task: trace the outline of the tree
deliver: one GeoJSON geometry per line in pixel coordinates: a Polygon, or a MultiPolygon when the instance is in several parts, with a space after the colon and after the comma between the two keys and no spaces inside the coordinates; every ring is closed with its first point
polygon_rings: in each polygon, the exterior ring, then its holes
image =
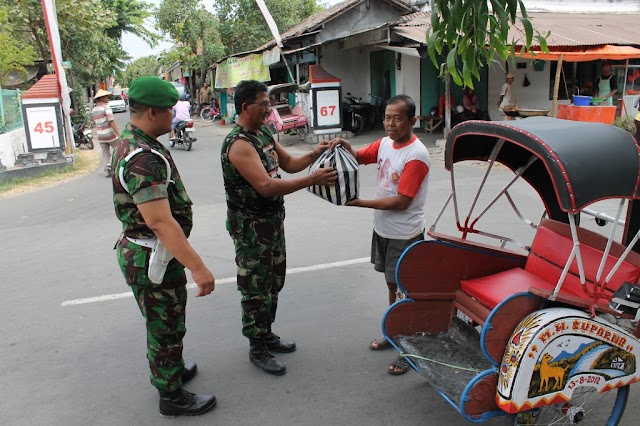
{"type": "MultiPolygon", "coordinates": [[[[120,45],[120,39],[123,32],[128,31],[143,37],[150,44],[155,42],[155,36],[146,27],[144,19],[150,15],[151,8],[149,4],[135,0],[57,0],[56,5],[63,59],[71,61],[73,67],[69,75],[71,86],[76,86],[74,79],[79,79],[82,86],[87,86],[110,75],[116,67],[123,66],[127,56],[120,45]]],[[[0,0],[0,6],[6,6],[10,8],[9,22],[15,34],[35,47],[38,58],[48,63],[51,58],[48,39],[40,0],[0,0]]]]}
{"type": "Polygon", "coordinates": [[[10,11],[7,7],[0,7],[0,84],[11,72],[18,71],[26,72],[25,66],[31,64],[35,59],[35,50],[23,40],[16,36],[11,29],[8,18],[10,11]]]}
{"type": "MultiPolygon", "coordinates": [[[[251,50],[273,39],[272,35],[260,10],[254,0],[219,0],[214,3],[215,12],[220,24],[220,32],[222,43],[226,50],[225,55],[251,50]]],[[[323,7],[317,5],[316,0],[291,0],[287,1],[275,0],[264,0],[276,23],[280,32],[284,32],[308,17],[323,9],[323,7]]]]}
{"type": "MultiPolygon", "coordinates": [[[[206,10],[198,0],[163,0],[155,15],[158,28],[169,34],[181,48],[177,56],[183,65],[200,69],[200,80],[204,79],[206,71],[213,63],[227,55],[253,49],[273,38],[255,0],[220,0],[214,3],[215,15],[206,10]]],[[[267,0],[267,5],[282,32],[321,9],[314,0],[267,0]]]]}
{"type": "MultiPolygon", "coordinates": [[[[200,79],[203,80],[207,69],[217,60],[223,57],[225,52],[220,40],[219,23],[216,17],[199,4],[199,0],[164,0],[157,11],[156,16],[156,21],[159,28],[167,33],[182,46],[177,53],[177,58],[183,65],[200,70],[200,79]]],[[[194,79],[192,79],[191,91],[194,92],[194,79]]]]}
{"type": "MultiPolygon", "coordinates": [[[[46,61],[50,60],[49,44],[40,0],[0,0],[0,4],[10,8],[12,12],[9,17],[9,22],[15,32],[35,46],[39,54],[40,59],[46,61]]],[[[99,28],[103,26],[105,21],[110,23],[110,18],[95,7],[99,4],[92,0],[57,0],[58,19],[60,30],[61,43],[64,44],[65,39],[72,37],[81,37],[87,33],[88,29],[99,28]]]]}
{"type": "Polygon", "coordinates": [[[143,57],[137,59],[127,66],[125,71],[121,75],[121,83],[125,88],[129,85],[131,81],[139,77],[151,75],[156,75],[159,67],[158,58],[154,55],[143,57]]]}
{"type": "Polygon", "coordinates": [[[473,78],[480,80],[480,71],[485,65],[494,61],[495,55],[503,61],[515,56],[516,44],[523,45],[523,53],[529,50],[535,37],[543,51],[547,51],[546,36],[535,33],[522,0],[432,0],[431,25],[427,32],[427,48],[429,56],[445,80],[445,98],[446,102],[445,127],[445,138],[451,126],[450,107],[450,78],[455,84],[473,88],[473,78]],[[509,28],[517,25],[522,29],[523,38],[516,40],[508,40],[509,28]],[[444,57],[445,61],[440,64],[439,57],[444,57]]]}
{"type": "Polygon", "coordinates": [[[104,7],[111,12],[114,20],[113,24],[107,28],[107,37],[121,41],[123,32],[128,32],[137,36],[145,41],[151,46],[155,45],[158,40],[158,35],[147,27],[145,20],[153,15],[151,5],[143,1],[131,0],[101,0],[104,7]]]}

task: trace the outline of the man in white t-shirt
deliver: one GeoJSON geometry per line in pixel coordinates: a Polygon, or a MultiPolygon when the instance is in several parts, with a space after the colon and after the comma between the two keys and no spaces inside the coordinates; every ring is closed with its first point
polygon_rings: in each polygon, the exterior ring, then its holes
{"type": "MultiPolygon", "coordinates": [[[[500,111],[503,111],[504,107],[508,105],[515,105],[516,101],[515,97],[512,91],[512,84],[515,78],[512,73],[506,73],[506,82],[502,85],[498,103],[498,107],[500,111]]],[[[510,116],[506,116],[508,120],[513,120],[514,118],[510,116]]]]}
{"type": "MultiPolygon", "coordinates": [[[[395,270],[397,262],[404,249],[415,242],[424,239],[424,208],[426,201],[430,163],[429,152],[422,142],[413,134],[413,127],[416,122],[416,104],[408,95],[398,95],[388,101],[385,112],[384,123],[387,136],[357,151],[344,139],[335,139],[331,144],[329,149],[333,149],[338,144],[342,145],[351,152],[360,164],[377,164],[378,169],[376,189],[376,198],[371,200],[355,199],[347,202],[346,205],[375,209],[371,253],[371,260],[376,271],[384,272],[388,290],[388,303],[393,304],[396,300],[398,291],[395,276],[395,270]]],[[[410,368],[404,357],[399,357],[389,366],[388,373],[395,375],[403,374],[410,368]]],[[[369,347],[374,351],[392,347],[384,337],[372,341],[369,347]]]]}
{"type": "Polygon", "coordinates": [[[186,99],[186,94],[181,94],[179,100],[173,108],[173,116],[172,124],[171,139],[176,139],[176,129],[179,123],[190,119],[190,112],[191,104],[186,99]]]}

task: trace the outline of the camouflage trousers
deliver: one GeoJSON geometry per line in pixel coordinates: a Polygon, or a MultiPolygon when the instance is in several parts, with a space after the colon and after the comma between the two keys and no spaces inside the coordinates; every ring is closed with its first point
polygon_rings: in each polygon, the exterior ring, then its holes
{"type": "Polygon", "coordinates": [[[271,332],[271,325],[275,320],[278,302],[278,296],[284,285],[286,272],[286,248],[283,216],[266,219],[257,219],[244,216],[228,211],[227,229],[234,242],[237,268],[237,283],[238,289],[241,293],[242,323],[242,332],[244,336],[251,338],[264,336],[271,332]]]}
{"type": "Polygon", "coordinates": [[[131,288],[136,299],[139,309],[146,321],[147,337],[147,355],[151,372],[150,379],[152,385],[163,391],[173,391],[181,388],[184,363],[182,356],[183,346],[182,341],[186,331],[185,322],[185,312],[187,296],[185,271],[183,266],[174,259],[169,264],[162,283],[158,284],[151,283],[147,275],[149,255],[151,250],[133,243],[124,238],[117,244],[117,260],[127,283],[131,288]]]}

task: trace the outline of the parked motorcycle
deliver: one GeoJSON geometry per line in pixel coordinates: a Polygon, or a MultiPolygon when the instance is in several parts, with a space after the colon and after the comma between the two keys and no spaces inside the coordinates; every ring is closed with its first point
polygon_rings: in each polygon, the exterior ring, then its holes
{"type": "Polygon", "coordinates": [[[93,149],[94,145],[92,139],[93,135],[91,129],[85,124],[78,124],[73,126],[73,134],[75,146],[77,148],[84,146],[89,149],[93,149]]]}
{"type": "Polygon", "coordinates": [[[186,151],[190,151],[192,147],[192,143],[196,141],[194,123],[195,122],[191,119],[179,122],[176,128],[176,137],[170,139],[169,143],[170,147],[174,147],[176,144],[180,144],[186,151]]]}
{"type": "MultiPolygon", "coordinates": [[[[364,129],[374,129],[377,125],[381,123],[381,116],[376,106],[370,103],[363,102],[361,98],[353,97],[350,92],[347,92],[347,96],[344,97],[347,101],[348,108],[352,110],[363,119],[363,129],[358,132],[352,131],[356,134],[360,134],[364,129]]],[[[356,131],[359,128],[355,127],[356,131]]]]}
{"type": "Polygon", "coordinates": [[[343,126],[344,129],[350,131],[356,135],[361,134],[365,128],[365,118],[360,114],[361,110],[358,106],[357,102],[353,101],[358,99],[350,95],[349,91],[345,97],[348,101],[343,101],[341,109],[343,126]]]}

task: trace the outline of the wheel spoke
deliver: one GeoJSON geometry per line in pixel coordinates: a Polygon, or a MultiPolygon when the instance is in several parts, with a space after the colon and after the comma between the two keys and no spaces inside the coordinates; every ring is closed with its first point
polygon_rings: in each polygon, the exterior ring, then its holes
{"type": "Polygon", "coordinates": [[[595,388],[583,387],[575,390],[570,401],[560,404],[545,406],[527,413],[518,414],[515,424],[550,425],[572,425],[576,424],[585,425],[591,424],[600,426],[605,425],[616,425],[623,415],[628,395],[628,386],[603,393],[598,393],[595,388]]]}

